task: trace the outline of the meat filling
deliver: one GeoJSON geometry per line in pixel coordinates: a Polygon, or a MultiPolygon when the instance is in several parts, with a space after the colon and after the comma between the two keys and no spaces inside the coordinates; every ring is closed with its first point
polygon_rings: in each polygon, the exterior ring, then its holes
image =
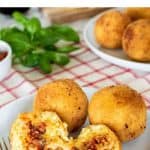
{"type": "Polygon", "coordinates": [[[44,138],[43,139],[43,135],[46,131],[46,127],[45,123],[41,123],[38,125],[37,126],[33,125],[31,121],[29,122],[28,123],[29,131],[28,133],[29,137],[28,144],[29,142],[29,146],[34,147],[38,148],[36,149],[39,150],[44,150],[44,147],[46,142],[44,138]]]}

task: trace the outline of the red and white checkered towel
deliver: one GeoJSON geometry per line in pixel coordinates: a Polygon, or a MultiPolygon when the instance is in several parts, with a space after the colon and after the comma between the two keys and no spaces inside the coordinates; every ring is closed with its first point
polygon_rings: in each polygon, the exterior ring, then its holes
{"type": "Polygon", "coordinates": [[[1,82],[0,83],[0,105],[1,107],[8,103],[9,102],[14,100],[20,97],[25,95],[30,94],[36,91],[36,89],[45,83],[61,78],[70,78],[77,82],[82,86],[89,86],[97,88],[101,88],[105,86],[116,84],[120,84],[121,83],[126,84],[137,90],[139,92],[145,97],[146,105],[147,103],[148,108],[150,108],[150,73],[138,72],[125,68],[120,67],[109,63],[101,59],[89,50],[84,43],[83,41],[81,44],[81,50],[78,51],[71,54],[71,62],[67,65],[64,67],[60,67],[56,65],[53,66],[53,73],[46,75],[42,73],[37,69],[33,68],[26,68],[20,65],[15,65],[8,76],[1,82]]]}
{"type": "MultiPolygon", "coordinates": [[[[15,65],[9,74],[0,84],[0,107],[2,107],[6,104],[16,99],[25,95],[30,94],[36,91],[36,89],[45,83],[58,79],[63,78],[70,78],[77,82],[82,86],[89,86],[97,88],[101,88],[105,86],[116,84],[126,84],[135,89],[144,96],[146,103],[148,108],[150,108],[150,73],[135,71],[125,68],[120,67],[116,65],[111,64],[96,56],[85,44],[83,40],[80,45],[81,49],[71,54],[71,62],[64,67],[60,67],[56,65],[53,66],[53,72],[48,75],[41,73],[38,69],[32,68],[27,68],[20,65],[15,65]]],[[[72,25],[81,33],[83,29],[83,27],[86,22],[76,22],[72,25]]]]}

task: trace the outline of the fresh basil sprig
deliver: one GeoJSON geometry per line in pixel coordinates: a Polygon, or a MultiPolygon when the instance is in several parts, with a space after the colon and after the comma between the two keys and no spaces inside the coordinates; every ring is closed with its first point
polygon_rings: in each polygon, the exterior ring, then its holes
{"type": "Polygon", "coordinates": [[[46,27],[42,27],[41,23],[38,18],[34,17],[32,18],[28,18],[19,12],[14,12],[12,16],[22,27],[10,27],[4,28],[0,30],[0,39],[5,41],[9,43],[11,45],[13,52],[13,57],[14,61],[12,62],[16,62],[15,60],[25,66],[30,67],[36,67],[40,69],[45,73],[50,73],[52,70],[52,64],[64,65],[68,64],[70,60],[68,54],[73,51],[75,51],[79,49],[76,45],[80,40],[78,33],[72,28],[66,25],[53,25],[46,27]],[[58,47],[57,44],[60,40],[67,41],[72,44],[64,45],[58,47]]]}

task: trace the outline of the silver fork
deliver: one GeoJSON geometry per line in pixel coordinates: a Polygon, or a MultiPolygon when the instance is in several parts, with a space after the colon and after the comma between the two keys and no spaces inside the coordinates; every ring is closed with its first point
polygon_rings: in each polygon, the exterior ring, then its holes
{"type": "Polygon", "coordinates": [[[9,139],[7,140],[3,138],[1,138],[0,145],[0,150],[10,150],[9,147],[9,139]]]}

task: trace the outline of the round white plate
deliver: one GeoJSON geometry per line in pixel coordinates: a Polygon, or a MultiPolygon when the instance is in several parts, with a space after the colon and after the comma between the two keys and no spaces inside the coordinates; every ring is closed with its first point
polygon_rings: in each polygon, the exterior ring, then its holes
{"type": "MultiPolygon", "coordinates": [[[[24,112],[32,111],[32,107],[34,96],[35,95],[31,95],[19,99],[7,105],[1,109],[0,110],[0,117],[1,115],[0,124],[0,136],[5,138],[8,137],[11,126],[13,122],[16,118],[19,113],[24,112]]],[[[140,137],[135,140],[134,140],[123,145],[123,150],[150,150],[150,141],[149,143],[150,135],[150,114],[148,111],[148,116],[147,127],[144,133],[140,137]]],[[[83,88],[83,89],[87,95],[90,100],[91,95],[95,92],[95,89],[87,88],[83,88]]],[[[84,126],[88,124],[88,119],[87,121],[84,126]]]]}
{"type": "Polygon", "coordinates": [[[150,72],[150,63],[147,63],[137,62],[129,59],[123,51],[122,49],[115,49],[113,50],[109,49],[105,49],[103,48],[99,45],[98,44],[95,39],[94,32],[95,21],[103,14],[100,14],[89,21],[86,26],[84,30],[84,39],[86,43],[94,53],[103,59],[110,62],[120,66],[137,70],[147,71],[150,72]]]}

